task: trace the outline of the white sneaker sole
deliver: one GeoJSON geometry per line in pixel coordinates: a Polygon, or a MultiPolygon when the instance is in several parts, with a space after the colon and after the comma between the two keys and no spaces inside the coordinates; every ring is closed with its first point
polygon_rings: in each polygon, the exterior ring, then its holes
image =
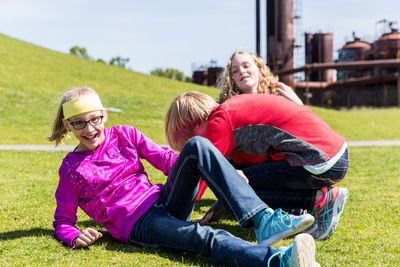
{"type": "Polygon", "coordinates": [[[316,262],[315,261],[315,244],[314,239],[311,235],[307,234],[300,234],[296,236],[292,250],[292,254],[294,258],[287,263],[291,267],[316,267],[321,266],[316,262]]]}

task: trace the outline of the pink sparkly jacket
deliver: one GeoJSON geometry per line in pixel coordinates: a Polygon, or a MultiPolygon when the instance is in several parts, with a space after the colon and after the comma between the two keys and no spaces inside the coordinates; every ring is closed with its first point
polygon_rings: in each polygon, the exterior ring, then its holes
{"type": "Polygon", "coordinates": [[[105,141],[94,151],[69,152],[64,159],[59,171],[60,180],[55,195],[57,206],[55,212],[53,225],[57,237],[71,247],[73,239],[81,233],[75,225],[77,218],[76,214],[78,206],[90,217],[98,223],[101,223],[112,236],[124,242],[128,242],[128,238],[133,225],[150,207],[159,197],[162,184],[151,185],[140,159],[143,158],[167,176],[178,155],[174,153],[171,149],[159,146],[140,132],[136,128],[128,126],[116,126],[111,128],[105,128],[105,141]]]}

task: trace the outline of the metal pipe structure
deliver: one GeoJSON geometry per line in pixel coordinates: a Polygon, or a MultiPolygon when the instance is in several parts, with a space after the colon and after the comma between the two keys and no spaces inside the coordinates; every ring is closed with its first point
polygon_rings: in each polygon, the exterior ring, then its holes
{"type": "Polygon", "coordinates": [[[310,88],[316,89],[343,88],[358,85],[373,84],[382,81],[397,81],[397,89],[398,107],[400,107],[400,59],[382,59],[378,60],[351,61],[347,62],[319,63],[307,64],[301,67],[288,70],[275,71],[275,74],[284,76],[286,75],[290,75],[297,72],[305,72],[306,82],[299,82],[295,83],[294,87],[301,88],[301,87],[305,88],[305,100],[306,104],[309,104],[309,92],[310,88]],[[398,72],[385,75],[378,75],[363,77],[352,78],[333,82],[309,82],[309,76],[311,71],[317,71],[330,69],[343,70],[366,69],[379,69],[381,68],[385,69],[388,68],[398,68],[398,72]]]}
{"type": "Polygon", "coordinates": [[[384,59],[382,60],[376,60],[354,61],[344,62],[322,63],[317,63],[307,64],[302,67],[284,70],[280,70],[273,72],[277,75],[281,75],[284,76],[299,72],[305,72],[331,69],[342,70],[358,69],[375,68],[381,68],[400,67],[400,59],[384,59]]]}
{"type": "MultiPolygon", "coordinates": [[[[294,40],[293,25],[294,15],[293,0],[266,0],[267,24],[267,64],[274,73],[280,70],[293,68],[293,50],[294,40]]],[[[293,75],[287,75],[280,80],[290,86],[293,86],[293,75]]]]}

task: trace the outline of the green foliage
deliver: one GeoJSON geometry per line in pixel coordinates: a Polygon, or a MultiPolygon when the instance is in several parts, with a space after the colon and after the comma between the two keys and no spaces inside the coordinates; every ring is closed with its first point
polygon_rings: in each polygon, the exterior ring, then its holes
{"type": "Polygon", "coordinates": [[[158,76],[167,78],[175,80],[182,81],[191,82],[191,80],[189,77],[185,77],[184,73],[176,69],[171,68],[167,68],[164,70],[161,68],[156,68],[149,73],[154,76],[158,76]]]}
{"type": "Polygon", "coordinates": [[[93,59],[88,55],[86,48],[82,47],[75,46],[71,48],[70,49],[70,54],[72,54],[80,57],[83,58],[91,60],[93,59]]]}
{"type": "MultiPolygon", "coordinates": [[[[71,48],[70,49],[70,54],[75,55],[79,57],[93,61],[95,60],[94,59],[90,56],[88,54],[86,48],[82,47],[75,46],[71,48]]],[[[128,58],[124,58],[117,56],[119,57],[114,57],[109,61],[109,65],[112,65],[120,67],[127,69],[127,68],[126,64],[131,60],[128,58]]],[[[105,63],[107,63],[102,59],[98,59],[94,61],[105,63]]]]}
{"type": "Polygon", "coordinates": [[[128,63],[130,59],[128,58],[115,57],[110,60],[109,65],[114,65],[119,67],[126,68],[126,64],[128,63]]]}

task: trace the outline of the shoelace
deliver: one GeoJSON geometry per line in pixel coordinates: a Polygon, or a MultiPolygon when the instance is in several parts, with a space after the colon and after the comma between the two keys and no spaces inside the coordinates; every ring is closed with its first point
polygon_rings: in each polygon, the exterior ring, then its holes
{"type": "Polygon", "coordinates": [[[287,248],[285,251],[281,250],[277,252],[270,257],[268,261],[267,266],[270,267],[270,263],[273,258],[277,256],[278,256],[280,260],[280,264],[279,267],[283,267],[284,266],[283,263],[282,258],[286,255],[287,258],[290,258],[292,251],[293,242],[292,245],[288,247],[287,248]]]}
{"type": "MultiPolygon", "coordinates": [[[[324,208],[324,210],[320,215],[319,217],[323,218],[319,220],[319,223],[322,224],[323,231],[326,232],[327,228],[326,227],[326,222],[327,222],[329,226],[330,224],[331,219],[329,215],[333,209],[333,205],[332,208],[328,209],[328,205],[326,204],[324,208]]],[[[330,198],[332,197],[332,193],[330,189],[328,188],[327,198],[326,203],[329,203],[330,198]]]]}
{"type": "Polygon", "coordinates": [[[330,219],[329,215],[333,209],[333,205],[332,208],[328,209],[328,204],[331,197],[333,197],[332,191],[328,188],[324,210],[324,211],[319,214],[318,218],[315,216],[315,212],[313,211],[311,215],[312,215],[317,219],[318,219],[318,225],[321,225],[322,223],[322,229],[326,232],[326,224],[327,222],[329,226],[331,222],[331,217],[330,219]]]}
{"type": "Polygon", "coordinates": [[[279,208],[275,210],[274,213],[279,219],[280,217],[281,222],[286,226],[290,228],[291,228],[293,224],[292,225],[292,220],[288,213],[279,208]],[[290,223],[288,224],[286,224],[285,219],[290,223]]]}

